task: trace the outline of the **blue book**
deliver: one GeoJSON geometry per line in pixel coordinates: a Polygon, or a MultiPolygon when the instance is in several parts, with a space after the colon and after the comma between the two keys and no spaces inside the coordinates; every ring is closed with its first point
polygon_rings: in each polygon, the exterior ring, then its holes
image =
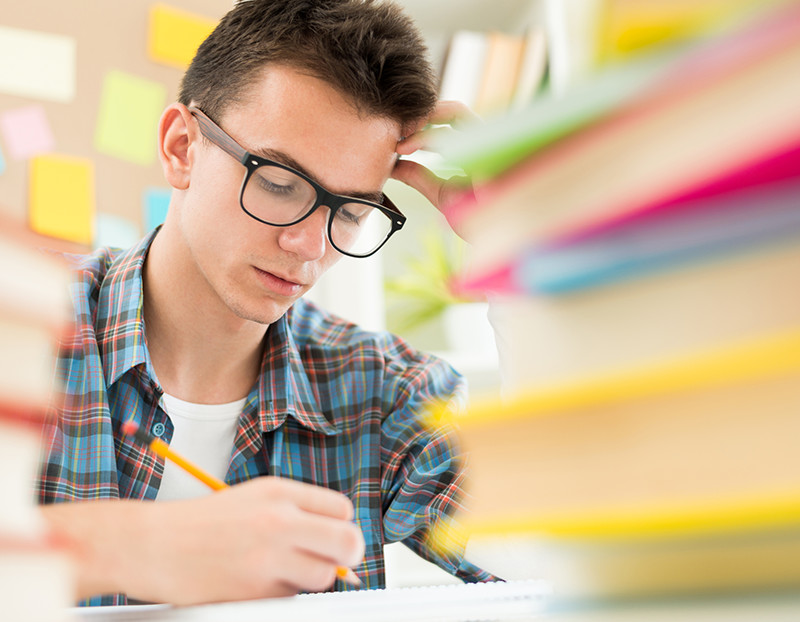
{"type": "Polygon", "coordinates": [[[510,268],[509,280],[521,291],[542,294],[560,294],[633,278],[730,253],[746,251],[749,247],[775,242],[800,232],[800,178],[759,188],[744,190],[733,196],[705,198],[693,209],[663,213],[618,227],[601,235],[556,248],[530,248],[510,268]]]}

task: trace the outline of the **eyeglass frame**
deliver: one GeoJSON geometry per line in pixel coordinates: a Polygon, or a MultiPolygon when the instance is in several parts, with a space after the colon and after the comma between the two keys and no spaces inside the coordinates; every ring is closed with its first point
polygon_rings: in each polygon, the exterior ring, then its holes
{"type": "Polygon", "coordinates": [[[333,248],[342,254],[356,258],[365,258],[374,254],[383,247],[392,235],[403,227],[407,219],[387,196],[383,193],[383,204],[358,198],[332,193],[306,174],[280,162],[252,154],[243,147],[200,109],[194,106],[187,106],[188,111],[197,121],[202,135],[235,159],[247,169],[239,191],[239,203],[243,211],[254,220],[270,226],[287,227],[297,224],[307,218],[324,204],[330,211],[326,228],[327,238],[333,248]],[[290,223],[278,224],[266,221],[249,212],[244,204],[244,191],[254,172],[261,166],[274,166],[285,170],[308,182],[316,192],[316,199],[313,205],[304,215],[290,223]],[[345,204],[355,202],[378,209],[390,218],[391,229],[380,244],[368,254],[354,254],[339,248],[333,240],[332,232],[333,218],[338,210],[345,204]]]}

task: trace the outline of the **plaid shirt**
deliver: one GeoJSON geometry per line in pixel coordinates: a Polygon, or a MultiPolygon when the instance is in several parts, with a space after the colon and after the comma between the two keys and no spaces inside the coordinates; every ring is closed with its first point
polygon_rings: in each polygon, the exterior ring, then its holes
{"type": "MultiPolygon", "coordinates": [[[[443,555],[430,548],[429,536],[432,523],[457,509],[462,474],[448,435],[433,432],[424,425],[425,405],[439,399],[460,408],[464,395],[462,379],[446,363],[411,349],[405,342],[388,334],[366,332],[323,311],[302,299],[268,329],[260,377],[248,395],[235,437],[226,482],[232,485],[263,475],[282,476],[344,492],[355,505],[355,519],[366,540],[366,558],[355,570],[368,589],[385,586],[383,544],[398,541],[467,582],[494,578],[464,560],[460,552],[443,555]]],[[[174,430],[161,401],[162,390],[155,375],[145,343],[142,310],[142,268],[153,233],[128,252],[101,249],[86,257],[77,257],[72,293],[78,329],[61,351],[57,373],[65,391],[57,422],[45,433],[48,450],[39,484],[41,503],[108,498],[155,500],[161,480],[164,461],[120,433],[121,424],[130,418],[168,443],[174,430]]],[[[87,604],[118,604],[127,602],[123,594],[92,598],[87,604]]],[[[350,588],[337,581],[336,589],[350,588]]]]}

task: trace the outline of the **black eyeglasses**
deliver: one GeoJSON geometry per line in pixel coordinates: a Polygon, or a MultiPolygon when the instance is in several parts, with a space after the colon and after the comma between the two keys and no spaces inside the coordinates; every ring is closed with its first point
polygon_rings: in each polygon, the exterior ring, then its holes
{"type": "Polygon", "coordinates": [[[281,227],[291,226],[310,216],[321,204],[329,208],[327,235],[332,246],[341,253],[353,257],[367,257],[377,252],[394,233],[403,227],[406,218],[384,194],[382,204],[332,193],[304,174],[278,162],[251,154],[247,151],[198,108],[190,107],[189,111],[197,119],[202,135],[245,166],[246,172],[240,190],[240,207],[251,217],[265,224],[281,227]]]}

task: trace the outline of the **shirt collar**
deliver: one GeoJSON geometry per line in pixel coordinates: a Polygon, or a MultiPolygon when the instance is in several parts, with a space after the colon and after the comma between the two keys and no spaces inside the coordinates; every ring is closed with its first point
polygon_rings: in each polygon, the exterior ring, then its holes
{"type": "Polygon", "coordinates": [[[143,238],[138,245],[120,254],[113,260],[104,277],[99,290],[95,321],[97,341],[103,365],[107,386],[111,386],[130,369],[149,360],[145,345],[145,336],[142,309],[143,294],[142,279],[142,271],[146,255],[150,245],[156,234],[157,228],[143,238]]]}
{"type": "MultiPolygon", "coordinates": [[[[97,340],[102,360],[107,386],[111,386],[129,370],[144,363],[151,379],[157,384],[145,343],[145,329],[142,311],[143,297],[142,272],[148,249],[158,230],[154,229],[138,245],[114,259],[108,270],[99,291],[96,322],[97,340]]],[[[292,416],[304,427],[328,435],[338,433],[337,426],[324,415],[307,374],[298,348],[289,326],[292,308],[268,328],[261,371],[256,388],[259,423],[264,433],[280,426],[287,416],[292,416]]]]}
{"type": "Polygon", "coordinates": [[[280,425],[288,414],[304,426],[314,431],[329,435],[339,433],[337,425],[323,413],[318,398],[306,371],[301,355],[290,326],[292,315],[305,304],[300,300],[285,314],[268,328],[261,374],[259,380],[258,393],[261,429],[267,431],[274,429],[280,425]]]}

